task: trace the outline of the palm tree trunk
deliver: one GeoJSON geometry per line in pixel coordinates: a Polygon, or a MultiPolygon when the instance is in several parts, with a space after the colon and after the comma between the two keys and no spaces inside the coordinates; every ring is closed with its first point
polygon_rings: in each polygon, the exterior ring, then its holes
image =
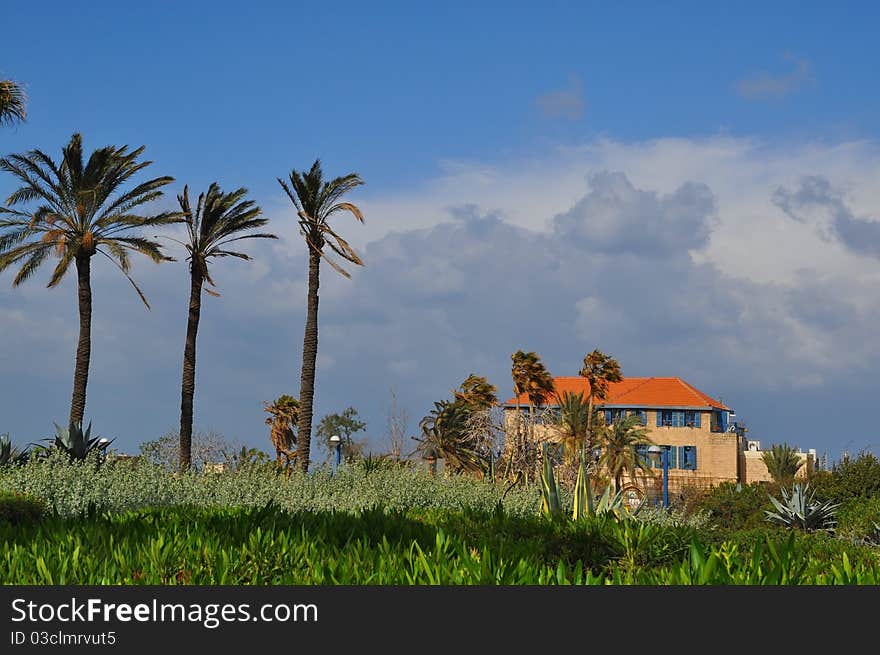
{"type": "Polygon", "coordinates": [[[594,406],[593,401],[593,397],[592,392],[588,397],[588,406],[587,429],[587,437],[589,441],[589,447],[591,450],[594,446],[595,439],[593,437],[593,429],[592,425],[593,421],[593,408],[594,406]]]}
{"type": "Polygon", "coordinates": [[[76,256],[76,264],[78,276],[78,300],[80,324],[79,337],[76,358],[69,423],[83,424],[90,359],[92,299],[90,281],[90,256],[86,255],[76,256]]]}
{"type": "Polygon", "coordinates": [[[303,472],[307,472],[309,464],[311,428],[312,419],[316,363],[318,340],[318,299],[320,254],[310,247],[309,252],[309,266],[307,316],[304,334],[300,395],[300,408],[298,420],[297,441],[297,457],[303,472]]]}
{"type": "Polygon", "coordinates": [[[203,282],[202,274],[193,266],[191,273],[191,291],[183,363],[181,393],[181,412],[179,438],[179,467],[182,472],[189,470],[192,463],[192,451],[193,407],[195,380],[196,356],[196,344],[200,315],[201,293],[203,282]]]}

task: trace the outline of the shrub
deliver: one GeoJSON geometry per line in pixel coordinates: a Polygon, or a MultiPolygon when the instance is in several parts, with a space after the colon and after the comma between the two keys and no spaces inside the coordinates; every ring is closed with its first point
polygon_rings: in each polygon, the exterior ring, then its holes
{"type": "Polygon", "coordinates": [[[707,511],[712,522],[720,528],[730,531],[762,527],[766,525],[764,511],[772,508],[768,493],[768,486],[761,483],[752,483],[748,485],[740,485],[730,482],[724,482],[708,491],[696,502],[695,509],[707,511]]]}
{"type": "Polygon", "coordinates": [[[817,498],[824,500],[835,500],[839,502],[845,502],[851,498],[872,496],[880,493],[880,460],[872,452],[862,451],[856,458],[846,456],[834,464],[830,472],[819,472],[812,475],[810,479],[811,486],[816,490],[817,498]]]}
{"type": "Polygon", "coordinates": [[[44,501],[36,497],[23,494],[0,491],[0,523],[8,523],[15,526],[29,524],[38,522],[46,511],[46,505],[44,501]]]}
{"type": "Polygon", "coordinates": [[[880,524],[880,495],[867,498],[853,498],[843,504],[838,514],[838,536],[857,542],[872,542],[876,538],[875,525],[880,524]]]}

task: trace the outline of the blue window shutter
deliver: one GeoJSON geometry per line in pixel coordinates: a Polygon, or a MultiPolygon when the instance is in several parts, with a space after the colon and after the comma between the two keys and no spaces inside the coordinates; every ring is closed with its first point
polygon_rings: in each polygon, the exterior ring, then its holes
{"type": "Polygon", "coordinates": [[[728,412],[724,411],[720,411],[720,418],[721,428],[722,432],[727,432],[728,426],[728,412]]]}
{"type": "Polygon", "coordinates": [[[605,422],[610,425],[612,422],[611,410],[604,410],[605,422]]]}
{"type": "Polygon", "coordinates": [[[688,465],[687,454],[685,450],[685,446],[679,446],[678,449],[679,458],[681,462],[681,469],[687,469],[688,465]]]}
{"type": "Polygon", "coordinates": [[[638,413],[640,417],[642,425],[647,425],[647,415],[645,410],[639,410],[638,413]]]}
{"type": "Polygon", "coordinates": [[[673,446],[663,446],[667,450],[668,464],[669,468],[677,468],[676,453],[676,448],[673,446]]]}
{"type": "Polygon", "coordinates": [[[695,412],[695,416],[694,423],[696,428],[700,428],[701,426],[701,414],[700,410],[695,412]]]}
{"type": "Polygon", "coordinates": [[[662,417],[663,411],[658,409],[657,411],[656,409],[656,426],[660,428],[663,424],[662,417]]]}
{"type": "Polygon", "coordinates": [[[695,470],[697,469],[697,447],[692,445],[690,455],[691,455],[692,469],[695,470]]]}

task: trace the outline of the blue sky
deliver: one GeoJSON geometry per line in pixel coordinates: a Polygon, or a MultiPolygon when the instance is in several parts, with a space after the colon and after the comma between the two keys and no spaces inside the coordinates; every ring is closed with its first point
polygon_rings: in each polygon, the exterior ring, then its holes
{"type": "MultiPolygon", "coordinates": [[[[679,375],[734,407],[762,442],[788,441],[830,453],[880,446],[880,435],[863,418],[879,391],[880,346],[873,335],[880,304],[872,292],[878,275],[878,97],[873,32],[879,12],[871,3],[752,3],[721,8],[708,3],[312,3],[99,3],[4,6],[5,33],[0,73],[24,83],[30,99],[27,123],[0,131],[2,154],[38,147],[56,154],[74,131],[82,132],[89,148],[109,144],[146,145],[152,172],[176,177],[168,202],[182,187],[247,186],[285,240],[255,248],[255,264],[221,262],[214,271],[224,297],[207,301],[200,335],[196,425],[267,449],[260,403],[282,393],[298,393],[306,261],[289,206],[274,179],[321,157],[329,174],[358,171],[368,184],[353,197],[366,211],[368,224],[343,230],[363,252],[368,266],[349,282],[323,274],[317,414],[354,405],[367,420],[372,441],[381,444],[390,389],[396,388],[414,434],[418,419],[472,371],[486,375],[508,395],[509,353],[520,348],[541,352],[554,374],[574,375],[584,354],[597,346],[617,356],[631,375],[679,375]],[[656,233],[682,248],[637,245],[631,235],[656,233]]],[[[135,272],[155,306],[148,314],[113,271],[96,272],[94,363],[87,414],[126,451],[176,426],[187,285],[183,265],[137,262],[135,272]],[[134,334],[142,344],[132,352],[125,336],[134,334]]],[[[5,340],[0,346],[5,392],[0,400],[1,429],[22,443],[44,436],[68,411],[76,326],[72,280],[49,292],[36,279],[14,291],[8,274],[0,290],[5,340]]],[[[0,176],[0,196],[9,195],[12,180],[0,176]]]]}

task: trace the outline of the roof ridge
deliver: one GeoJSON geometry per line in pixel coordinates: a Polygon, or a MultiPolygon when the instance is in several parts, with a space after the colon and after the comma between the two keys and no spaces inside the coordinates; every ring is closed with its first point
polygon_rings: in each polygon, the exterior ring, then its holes
{"type": "Polygon", "coordinates": [[[657,378],[649,377],[644,378],[629,378],[632,379],[641,379],[641,382],[624,392],[625,393],[620,394],[620,398],[623,398],[627,395],[633,392],[647,384],[652,380],[657,378]]]}
{"type": "Polygon", "coordinates": [[[703,400],[707,400],[720,405],[724,405],[721,402],[698,389],[683,379],[679,377],[675,378],[685,387],[695,394],[703,400]]]}

